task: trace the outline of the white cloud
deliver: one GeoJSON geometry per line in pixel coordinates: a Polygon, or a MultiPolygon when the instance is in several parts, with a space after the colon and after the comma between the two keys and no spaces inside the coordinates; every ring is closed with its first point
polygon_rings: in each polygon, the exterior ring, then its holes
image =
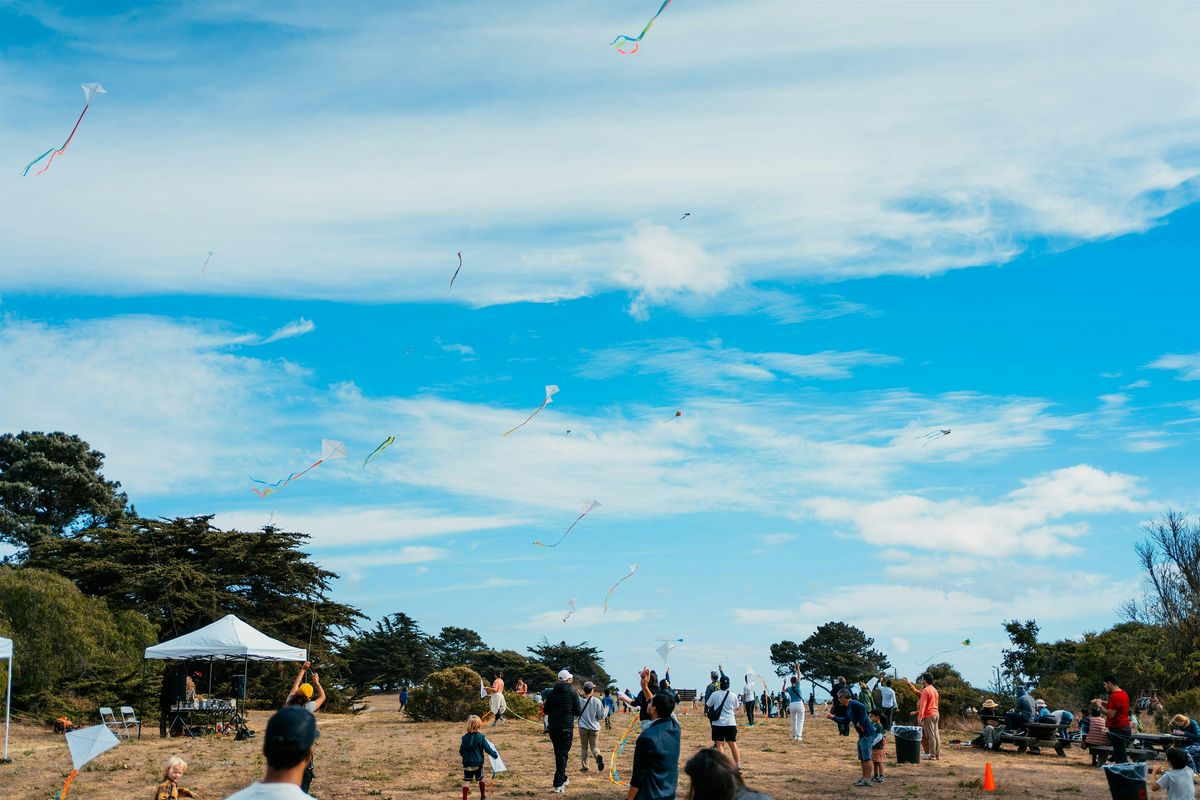
{"type": "Polygon", "coordinates": [[[457,353],[466,356],[471,356],[475,354],[475,351],[473,347],[467,345],[455,343],[445,344],[440,345],[441,349],[444,351],[457,353]]]}
{"type": "MultiPolygon", "coordinates": [[[[392,506],[384,508],[349,507],[306,511],[278,511],[272,523],[280,529],[301,531],[309,535],[312,547],[325,550],[366,544],[417,539],[513,527],[522,524],[521,518],[504,516],[473,516],[444,514],[432,509],[414,506],[405,508],[392,506]]],[[[226,529],[257,530],[266,523],[263,511],[243,509],[223,511],[216,514],[213,523],[226,529]]]]}
{"type": "Polygon", "coordinates": [[[1184,381],[1200,380],[1200,352],[1187,354],[1179,354],[1173,353],[1164,355],[1147,365],[1148,368],[1178,371],[1177,379],[1184,381]]]}
{"type": "Polygon", "coordinates": [[[539,613],[519,627],[540,630],[564,630],[610,624],[639,622],[648,619],[651,615],[647,610],[622,610],[611,607],[606,615],[602,606],[577,607],[574,614],[564,623],[563,618],[566,608],[539,613]]]}
{"type": "Polygon", "coordinates": [[[428,546],[405,546],[394,550],[377,550],[357,552],[353,554],[334,556],[317,556],[314,560],[322,566],[354,581],[363,573],[373,569],[418,564],[445,559],[450,555],[449,551],[443,548],[428,546]]]}
{"type": "Polygon", "coordinates": [[[1126,390],[1146,388],[1151,385],[1150,381],[1144,379],[1140,379],[1126,385],[1122,386],[1122,390],[1126,390]]]}
{"type": "Polygon", "coordinates": [[[921,274],[1012,259],[1031,239],[1065,245],[1146,229],[1195,197],[1196,84],[1185,69],[1195,49],[1196,8],[1188,4],[876,4],[865,16],[857,6],[739,2],[707,4],[665,19],[636,59],[617,58],[594,33],[629,28],[628,9],[603,3],[548,22],[534,6],[477,7],[450,25],[427,24],[424,9],[382,4],[347,17],[302,3],[281,14],[182,6],[147,19],[108,15],[66,21],[44,8],[30,12],[86,44],[87,56],[50,50],[7,62],[12,88],[0,136],[15,143],[51,140],[62,124],[59,74],[97,51],[112,61],[113,88],[51,180],[22,180],[11,171],[1,174],[4,288],[118,293],[199,292],[364,300],[442,300],[458,242],[469,241],[473,254],[448,302],[487,303],[574,297],[622,286],[634,294],[633,310],[769,281],[888,273],[921,274]],[[229,65],[191,57],[193,24],[221,32],[248,16],[260,37],[229,65]],[[129,106],[130,64],[164,64],[162,91],[129,106]],[[172,266],[211,249],[220,252],[203,277],[172,266]],[[535,28],[552,47],[513,53],[512,42],[535,28]],[[313,113],[280,86],[300,87],[322,113],[313,113]],[[271,147],[246,147],[269,130],[271,147]],[[171,204],[160,201],[166,182],[176,188],[171,204]],[[734,42],[716,55],[708,42],[734,42]]]}
{"type": "Polygon", "coordinates": [[[642,374],[666,374],[677,380],[700,386],[710,386],[741,382],[772,382],[782,377],[834,380],[851,378],[854,367],[891,365],[900,362],[897,357],[866,351],[826,351],[808,354],[776,352],[749,352],[726,346],[719,340],[698,343],[680,338],[627,342],[592,352],[589,358],[576,372],[583,377],[601,379],[627,372],[642,374]]]}
{"type": "Polygon", "coordinates": [[[1087,514],[1140,511],[1145,509],[1137,479],[1120,473],[1107,473],[1086,464],[1052,471],[1024,481],[1023,486],[994,503],[958,498],[939,502],[915,495],[900,495],[870,503],[827,497],[811,499],[805,503],[820,520],[852,523],[863,538],[872,544],[995,557],[1024,553],[1039,557],[1071,553],[1077,548],[1069,542],[1087,532],[1088,526],[1082,522],[1058,522],[1066,517],[1087,514]]]}
{"type": "Polygon", "coordinates": [[[260,343],[267,344],[286,339],[301,336],[311,332],[315,329],[315,323],[302,317],[300,319],[290,322],[278,329],[260,343]]]}
{"type": "Polygon", "coordinates": [[[890,638],[891,650],[899,654],[905,654],[910,648],[910,642],[903,637],[894,636],[890,638]]]}

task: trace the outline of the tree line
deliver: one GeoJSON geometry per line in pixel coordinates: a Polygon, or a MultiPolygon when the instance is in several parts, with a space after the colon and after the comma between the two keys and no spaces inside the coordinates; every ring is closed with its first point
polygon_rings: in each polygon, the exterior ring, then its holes
{"type": "MultiPolygon", "coordinates": [[[[24,432],[0,434],[0,540],[16,550],[0,563],[0,634],[16,641],[12,706],[37,715],[93,711],[97,706],[158,696],[163,663],[142,661],[145,647],[190,632],[231,613],[272,637],[306,648],[322,673],[332,707],[348,707],[360,692],[422,682],[433,670],[464,664],[488,676],[497,669],[535,685],[551,682],[562,664],[608,685],[600,651],[586,644],[540,642],[522,653],[489,648],[476,631],[451,626],[429,636],[405,613],[395,613],[369,626],[360,610],[332,599],[328,590],[336,574],[319,566],[305,550],[309,536],[268,525],[256,531],[223,530],[213,525],[211,515],[152,520],[139,515],[118,483],[103,477],[104,455],[77,436],[59,433],[24,432]]],[[[249,696],[268,704],[281,701],[291,666],[261,665],[250,671],[249,696]]],[[[200,692],[229,696],[239,667],[193,663],[200,692]]]]}

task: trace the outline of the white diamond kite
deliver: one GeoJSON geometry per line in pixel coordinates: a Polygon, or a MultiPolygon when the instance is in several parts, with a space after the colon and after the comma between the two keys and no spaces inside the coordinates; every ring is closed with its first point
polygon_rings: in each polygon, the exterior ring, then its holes
{"type": "Polygon", "coordinates": [[[22,176],[26,176],[32,166],[47,156],[51,156],[46,166],[35,174],[40,175],[47,171],[55,158],[66,150],[79,126],[95,95],[108,93],[100,83],[86,83],[80,85],[85,95],[85,106],[78,118],[70,134],[61,147],[51,148],[29,163],[22,172],[22,176]]]}
{"type": "Polygon", "coordinates": [[[545,398],[540,406],[525,420],[518,425],[501,435],[506,437],[513,432],[527,424],[535,416],[549,404],[552,402],[552,397],[560,391],[558,385],[547,385],[545,388],[545,398]]]}
{"type": "Polygon", "coordinates": [[[577,598],[573,598],[568,601],[568,611],[562,620],[565,624],[567,620],[571,615],[572,616],[576,611],[577,598]]]}
{"type": "Polygon", "coordinates": [[[669,665],[669,658],[670,654],[673,650],[678,648],[679,644],[683,642],[683,639],[675,639],[673,640],[663,639],[656,651],[663,660],[665,665],[669,665]]]}
{"type": "Polygon", "coordinates": [[[79,770],[90,761],[96,757],[119,744],[119,740],[114,735],[107,725],[99,725],[68,732],[65,737],[71,754],[73,769],[69,775],[57,800],[65,798],[70,785],[79,770]]]}

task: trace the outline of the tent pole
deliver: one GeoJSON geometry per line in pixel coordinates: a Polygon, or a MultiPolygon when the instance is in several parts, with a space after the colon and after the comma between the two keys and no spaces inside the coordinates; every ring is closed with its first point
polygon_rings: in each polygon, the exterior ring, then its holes
{"type": "Polygon", "coordinates": [[[0,763],[10,763],[8,756],[8,749],[10,718],[11,704],[11,690],[13,666],[13,656],[10,654],[7,676],[6,703],[5,735],[4,742],[3,758],[0,758],[0,763]]]}
{"type": "Polygon", "coordinates": [[[213,663],[213,659],[210,657],[209,679],[208,684],[208,694],[211,699],[212,693],[212,679],[213,663]]]}

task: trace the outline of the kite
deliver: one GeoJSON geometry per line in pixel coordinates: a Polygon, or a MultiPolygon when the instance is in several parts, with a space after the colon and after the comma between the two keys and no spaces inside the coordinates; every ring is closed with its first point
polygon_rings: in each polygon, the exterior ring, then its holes
{"type": "Polygon", "coordinates": [[[690,216],[691,216],[690,212],[685,212],[680,218],[680,220],[682,220],[690,216]]]}
{"type": "Polygon", "coordinates": [[[206,259],[202,267],[202,274],[204,273],[209,262],[211,258],[214,253],[208,250],[206,259]]]}
{"type": "Polygon", "coordinates": [[[456,279],[462,267],[462,259],[461,250],[457,253],[459,261],[458,266],[452,276],[449,287],[446,293],[448,295],[452,289],[456,279]]]}
{"type": "Polygon", "coordinates": [[[480,699],[486,699],[488,694],[487,689],[484,682],[482,677],[480,677],[480,699]]]}
{"type": "Polygon", "coordinates": [[[623,40],[633,43],[633,48],[627,51],[621,49],[621,45],[616,47],[618,53],[625,55],[630,55],[634,54],[638,51],[640,42],[656,20],[670,4],[672,0],[664,0],[658,11],[649,21],[639,35],[635,38],[622,35],[618,35],[609,45],[616,46],[619,41],[623,40]]]}
{"type": "Polygon", "coordinates": [[[567,604],[569,609],[566,615],[562,618],[563,623],[566,623],[567,619],[575,613],[577,600],[576,598],[571,598],[567,604]]]}
{"type": "Polygon", "coordinates": [[[600,505],[598,501],[593,500],[584,506],[582,512],[571,524],[557,541],[553,544],[548,545],[536,540],[533,543],[534,545],[549,548],[557,547],[566,537],[580,520],[594,509],[600,505]]]}
{"type": "Polygon", "coordinates": [[[932,441],[947,436],[951,433],[951,429],[939,429],[924,435],[913,438],[926,440],[925,441],[922,446],[922,448],[932,441]]]}
{"type": "Polygon", "coordinates": [[[394,443],[395,439],[394,435],[390,435],[366,457],[363,462],[363,469],[382,451],[394,443]]]}
{"type": "Polygon", "coordinates": [[[253,482],[261,484],[267,487],[261,490],[252,486],[252,489],[261,499],[281,490],[293,480],[298,478],[324,462],[344,458],[348,455],[344,443],[334,440],[322,439],[322,454],[320,459],[300,472],[293,473],[286,478],[273,483],[269,483],[250,477],[253,482]]]}
{"type": "Polygon", "coordinates": [[[92,100],[96,94],[103,94],[108,93],[100,83],[88,83],[79,85],[85,94],[85,106],[70,134],[61,147],[48,150],[29,163],[24,169],[21,176],[27,176],[30,168],[48,155],[50,159],[44,167],[35,174],[40,175],[47,171],[57,155],[65,152],[89,107],[92,100]]]}
{"type": "Polygon", "coordinates": [[[606,594],[603,613],[607,614],[608,605],[610,596],[616,589],[620,585],[635,574],[639,568],[639,564],[631,564],[629,568],[630,571],[622,578],[613,585],[606,594]]]}
{"type": "Polygon", "coordinates": [[[970,647],[972,643],[969,638],[963,640],[960,644],[960,646],[936,653],[928,659],[921,664],[923,665],[927,664],[939,656],[959,651],[970,647]]]}
{"type": "Polygon", "coordinates": [[[656,640],[661,642],[660,646],[655,650],[663,660],[665,665],[669,663],[669,654],[680,645],[678,644],[684,641],[681,637],[680,639],[664,639],[656,640]]]}
{"type": "Polygon", "coordinates": [[[69,731],[65,736],[71,755],[73,769],[67,778],[58,800],[65,798],[71,784],[80,769],[97,756],[118,745],[119,741],[106,724],[69,731]]]}
{"type": "Polygon", "coordinates": [[[670,416],[667,420],[662,420],[664,423],[669,422],[676,418],[682,417],[682,410],[677,410],[671,418],[670,416]]]}
{"type": "Polygon", "coordinates": [[[535,416],[549,404],[552,402],[552,396],[559,392],[559,387],[556,385],[547,385],[545,388],[545,398],[542,403],[528,418],[518,425],[501,435],[506,437],[513,432],[527,424],[535,416]]]}

